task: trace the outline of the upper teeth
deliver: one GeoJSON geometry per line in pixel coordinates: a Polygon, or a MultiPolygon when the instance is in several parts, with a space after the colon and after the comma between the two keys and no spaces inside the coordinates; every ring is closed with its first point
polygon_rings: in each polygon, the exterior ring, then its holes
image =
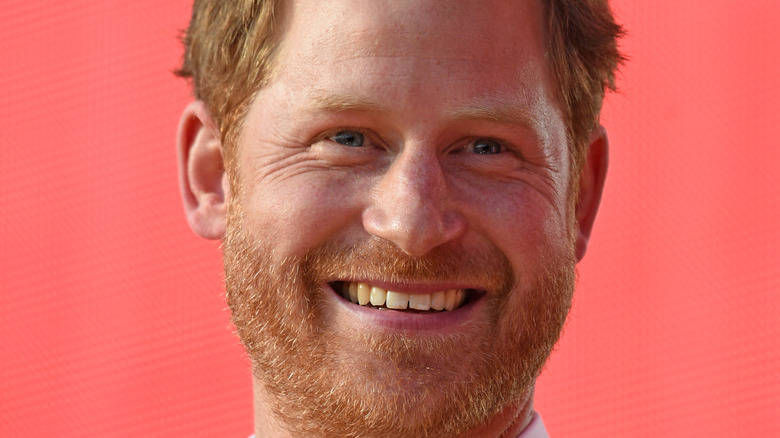
{"type": "Polygon", "coordinates": [[[455,310],[465,302],[466,292],[462,289],[443,290],[428,294],[412,294],[397,292],[359,282],[343,282],[341,292],[344,297],[354,303],[365,306],[370,305],[378,307],[384,306],[391,309],[405,309],[409,308],[417,310],[455,310]]]}

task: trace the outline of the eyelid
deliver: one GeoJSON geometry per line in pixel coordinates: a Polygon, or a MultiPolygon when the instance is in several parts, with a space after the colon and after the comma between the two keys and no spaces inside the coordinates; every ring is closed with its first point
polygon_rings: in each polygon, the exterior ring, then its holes
{"type": "Polygon", "coordinates": [[[326,130],[314,137],[310,144],[314,144],[324,140],[332,141],[330,138],[341,132],[350,131],[354,131],[360,133],[364,136],[364,139],[369,146],[377,146],[376,135],[372,130],[364,128],[349,126],[342,126],[326,130]]]}
{"type": "MultiPolygon", "coordinates": [[[[363,134],[365,141],[364,146],[358,149],[373,147],[378,148],[387,148],[376,133],[376,132],[368,128],[357,126],[336,126],[338,127],[328,129],[313,138],[311,144],[326,140],[333,143],[339,144],[329,139],[340,132],[349,131],[354,131],[363,134]]],[[[476,141],[485,140],[495,142],[501,147],[501,151],[497,154],[487,154],[494,155],[511,154],[521,158],[523,154],[519,153],[519,148],[513,143],[507,140],[487,135],[476,135],[463,138],[448,149],[452,151],[463,151],[473,146],[476,141]]]]}
{"type": "Polygon", "coordinates": [[[494,140],[485,138],[480,138],[471,142],[472,146],[472,148],[475,148],[477,144],[481,143],[494,145],[498,147],[500,151],[499,153],[503,152],[507,149],[504,143],[499,141],[494,140]]]}
{"type": "MultiPolygon", "coordinates": [[[[514,153],[519,155],[517,147],[511,142],[494,137],[488,136],[471,136],[463,139],[461,144],[453,148],[455,150],[465,150],[469,148],[472,148],[477,141],[484,140],[494,142],[501,147],[501,154],[506,153],[514,153]]],[[[498,155],[497,153],[492,155],[498,155]]]]}

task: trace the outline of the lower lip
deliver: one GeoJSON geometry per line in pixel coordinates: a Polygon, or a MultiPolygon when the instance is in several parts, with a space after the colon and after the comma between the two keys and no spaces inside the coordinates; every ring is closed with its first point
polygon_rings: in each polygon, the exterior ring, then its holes
{"type": "Polygon", "coordinates": [[[453,311],[417,312],[411,312],[389,309],[379,309],[374,307],[355,304],[341,296],[328,286],[329,292],[328,297],[338,309],[346,312],[350,317],[358,320],[369,330],[379,329],[401,331],[429,332],[433,334],[439,334],[450,331],[456,331],[472,320],[477,313],[484,307],[485,295],[472,296],[466,304],[453,311]]]}

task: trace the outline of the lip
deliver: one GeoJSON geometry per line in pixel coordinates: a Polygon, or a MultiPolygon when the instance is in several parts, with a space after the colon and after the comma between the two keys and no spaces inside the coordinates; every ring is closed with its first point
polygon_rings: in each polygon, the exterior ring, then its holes
{"type": "Polygon", "coordinates": [[[479,290],[478,288],[458,283],[415,284],[402,284],[386,282],[379,280],[348,280],[351,282],[360,282],[385,289],[401,293],[412,294],[429,294],[444,290],[457,289],[479,290]]]}
{"type": "MultiPolygon", "coordinates": [[[[452,311],[446,311],[419,313],[389,309],[379,309],[368,306],[357,305],[344,298],[333,289],[330,284],[326,284],[324,288],[328,290],[327,298],[339,312],[345,314],[349,319],[356,320],[363,330],[371,331],[378,329],[388,331],[414,332],[436,334],[456,331],[473,320],[485,305],[485,292],[478,292],[473,295],[466,304],[452,311]]],[[[405,293],[416,294],[430,293],[444,289],[443,284],[431,285],[417,285],[400,287],[380,282],[369,282],[374,285],[405,293]]],[[[449,287],[450,290],[458,287],[449,287]]]]}

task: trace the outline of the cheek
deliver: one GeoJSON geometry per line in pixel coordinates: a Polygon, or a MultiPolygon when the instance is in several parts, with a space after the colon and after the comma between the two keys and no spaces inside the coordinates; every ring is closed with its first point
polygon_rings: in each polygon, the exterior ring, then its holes
{"type": "Polygon", "coordinates": [[[241,202],[244,223],[248,233],[258,240],[270,241],[274,243],[274,253],[280,257],[301,256],[314,247],[333,237],[340,230],[348,229],[351,221],[359,226],[362,194],[353,189],[354,184],[347,178],[342,178],[322,172],[314,172],[274,181],[255,181],[250,184],[245,181],[241,202]]]}
{"type": "Polygon", "coordinates": [[[501,251],[505,254],[512,264],[515,274],[524,286],[528,286],[534,275],[544,268],[549,261],[568,254],[572,251],[565,205],[565,199],[556,199],[554,203],[537,192],[529,190],[520,190],[514,193],[511,202],[505,197],[489,200],[483,198],[484,208],[473,222],[478,229],[479,233],[484,235],[501,251]]]}

